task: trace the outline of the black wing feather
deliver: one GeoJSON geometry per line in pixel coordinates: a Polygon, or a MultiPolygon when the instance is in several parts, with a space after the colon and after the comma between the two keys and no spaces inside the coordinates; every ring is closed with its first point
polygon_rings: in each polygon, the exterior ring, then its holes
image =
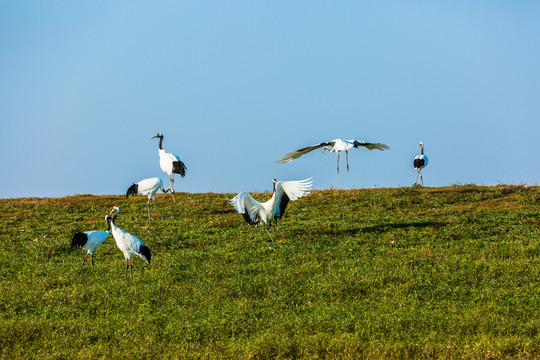
{"type": "Polygon", "coordinates": [[[278,216],[280,218],[284,215],[285,211],[286,208],[290,200],[290,199],[286,193],[284,191],[283,194],[280,200],[279,207],[279,214],[274,215],[277,220],[278,216]]]}
{"type": "Polygon", "coordinates": [[[257,215],[255,219],[256,220],[252,220],[247,211],[243,213],[242,214],[246,222],[251,225],[255,227],[257,227],[260,223],[260,217],[257,215]]]}
{"type": "Polygon", "coordinates": [[[329,142],[323,142],[315,145],[309,146],[308,146],[298,150],[296,150],[296,152],[300,152],[305,150],[309,148],[311,148],[315,146],[321,147],[324,146],[328,146],[332,144],[329,142]]]}
{"type": "MultiPolygon", "coordinates": [[[[374,146],[383,145],[380,143],[375,143],[363,142],[356,140],[354,140],[353,146],[356,148],[360,147],[360,146],[368,148],[371,151],[370,146],[376,145],[374,146]]],[[[380,148],[379,150],[381,150],[380,148]]]]}

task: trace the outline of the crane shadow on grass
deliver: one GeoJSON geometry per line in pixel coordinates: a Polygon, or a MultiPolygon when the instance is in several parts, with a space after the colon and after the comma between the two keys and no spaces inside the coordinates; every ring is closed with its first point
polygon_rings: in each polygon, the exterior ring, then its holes
{"type": "Polygon", "coordinates": [[[414,221],[412,222],[388,223],[379,224],[362,228],[360,232],[367,233],[372,233],[379,234],[398,229],[423,228],[430,228],[428,227],[438,228],[446,226],[448,224],[447,222],[425,221],[414,221]]]}

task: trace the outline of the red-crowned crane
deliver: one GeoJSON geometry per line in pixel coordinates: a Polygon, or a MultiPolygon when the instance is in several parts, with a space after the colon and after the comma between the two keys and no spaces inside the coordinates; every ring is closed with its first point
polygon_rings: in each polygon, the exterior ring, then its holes
{"type": "MultiPolygon", "coordinates": [[[[277,223],[278,218],[282,217],[289,202],[296,200],[308,194],[312,186],[312,182],[311,178],[299,181],[279,181],[278,183],[274,177],[273,182],[273,194],[270,200],[261,203],[254,199],[247,191],[243,191],[230,200],[230,204],[235,208],[237,212],[243,215],[246,222],[252,226],[257,227],[263,223],[270,238],[273,242],[272,238],[266,227],[272,226],[272,219],[277,223]]],[[[273,227],[280,231],[276,226],[273,227]]]]}
{"type": "Polygon", "coordinates": [[[82,262],[81,271],[89,254],[91,257],[92,268],[94,269],[93,251],[103,243],[109,234],[111,229],[111,216],[107,214],[105,217],[106,222],[108,227],[106,231],[97,231],[77,232],[73,237],[71,241],[71,247],[79,247],[88,251],[82,262]]]}
{"type": "Polygon", "coordinates": [[[160,166],[162,170],[169,175],[171,193],[173,194],[173,200],[174,198],[174,174],[178,174],[184,177],[187,169],[184,163],[180,160],[179,156],[172,153],[166,153],[162,146],[163,138],[162,132],[157,134],[150,139],[158,138],[160,139],[158,149],[160,160],[160,166]]]}
{"type": "Polygon", "coordinates": [[[341,151],[345,151],[346,157],[347,171],[349,171],[348,158],[348,150],[352,148],[364,147],[370,150],[384,150],[391,149],[386,144],[378,143],[369,143],[357,140],[350,140],[334,139],[334,140],[323,142],[297,150],[288,153],[284,155],[278,160],[275,162],[282,163],[287,163],[296,160],[301,156],[314,150],[319,148],[323,148],[323,155],[325,151],[334,152],[337,154],[337,171],[339,174],[339,160],[341,151]]]}
{"type": "Polygon", "coordinates": [[[419,176],[420,178],[422,183],[422,187],[424,185],[422,176],[421,171],[423,168],[427,166],[428,162],[428,158],[424,154],[424,145],[421,141],[417,147],[421,147],[421,154],[416,156],[413,161],[413,164],[414,168],[418,170],[417,177],[415,183],[416,186],[418,179],[419,176]]]}
{"type": "Polygon", "coordinates": [[[147,207],[148,211],[148,217],[151,221],[149,204],[152,198],[155,207],[162,220],[164,218],[161,214],[155,201],[155,193],[161,189],[163,193],[172,192],[172,188],[168,187],[165,191],[162,180],[156,177],[155,177],[142,180],[134,184],[129,187],[126,193],[126,199],[131,195],[133,196],[138,195],[147,195],[148,197],[147,207]]]}
{"type": "Polygon", "coordinates": [[[112,217],[111,227],[113,236],[119,249],[122,251],[126,260],[125,277],[127,277],[127,270],[129,267],[131,276],[133,279],[131,258],[134,254],[138,256],[149,264],[151,259],[151,253],[149,249],[140,239],[133,235],[124,231],[115,224],[115,220],[119,213],[119,209],[118,206],[114,206],[110,214],[112,217]]]}

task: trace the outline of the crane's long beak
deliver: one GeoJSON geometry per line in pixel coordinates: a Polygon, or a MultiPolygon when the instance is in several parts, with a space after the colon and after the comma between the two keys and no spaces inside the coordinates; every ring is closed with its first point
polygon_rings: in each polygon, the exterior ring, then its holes
{"type": "Polygon", "coordinates": [[[157,136],[158,135],[154,136],[151,138],[149,139],[153,139],[159,137],[157,136]]]}

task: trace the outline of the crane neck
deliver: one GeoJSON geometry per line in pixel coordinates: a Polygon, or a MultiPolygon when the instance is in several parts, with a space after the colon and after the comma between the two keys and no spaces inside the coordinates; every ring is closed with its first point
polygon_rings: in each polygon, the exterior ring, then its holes
{"type": "Polygon", "coordinates": [[[163,140],[163,136],[160,136],[159,146],[158,144],[158,146],[159,150],[163,150],[162,145],[163,140]]]}
{"type": "Polygon", "coordinates": [[[421,149],[421,155],[424,155],[424,147],[422,144],[421,149]]]}
{"type": "Polygon", "coordinates": [[[277,183],[273,182],[273,193],[275,193],[276,189],[276,184],[277,183]]]}
{"type": "Polygon", "coordinates": [[[109,232],[110,232],[111,228],[111,218],[109,215],[106,220],[108,227],[106,231],[109,232]]]}
{"type": "Polygon", "coordinates": [[[118,214],[114,214],[112,217],[111,221],[112,225],[112,227],[116,227],[115,220],[118,214]]]}

